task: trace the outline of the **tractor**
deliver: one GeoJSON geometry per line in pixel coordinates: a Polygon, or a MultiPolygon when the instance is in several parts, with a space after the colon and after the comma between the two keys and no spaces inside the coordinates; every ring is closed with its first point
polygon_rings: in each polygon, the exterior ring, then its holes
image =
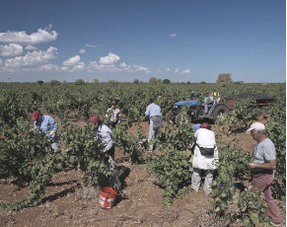
{"type": "Polygon", "coordinates": [[[197,100],[189,100],[177,102],[173,104],[173,108],[167,113],[166,120],[179,126],[181,119],[181,110],[184,105],[188,107],[187,113],[191,121],[209,120],[215,122],[217,118],[221,117],[226,114],[227,114],[235,108],[237,98],[238,99],[255,99],[255,106],[259,108],[262,107],[267,106],[276,99],[274,98],[262,93],[241,93],[241,94],[230,97],[226,99],[226,103],[220,102],[219,103],[215,102],[209,109],[207,114],[204,113],[203,103],[197,100]]]}
{"type": "Polygon", "coordinates": [[[229,110],[225,103],[219,102],[220,103],[215,102],[209,109],[208,113],[206,114],[205,115],[203,105],[200,101],[196,100],[187,100],[185,101],[177,102],[173,104],[173,108],[167,114],[167,121],[174,123],[179,126],[181,119],[181,110],[184,106],[188,107],[187,113],[190,118],[191,121],[199,121],[204,119],[214,121],[219,117],[225,114],[228,114],[229,110]]]}

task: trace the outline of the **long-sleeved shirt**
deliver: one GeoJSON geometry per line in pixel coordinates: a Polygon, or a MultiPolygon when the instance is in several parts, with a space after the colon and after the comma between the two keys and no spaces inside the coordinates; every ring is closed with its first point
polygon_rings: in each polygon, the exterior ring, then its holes
{"type": "Polygon", "coordinates": [[[159,106],[153,103],[152,103],[148,105],[145,112],[145,116],[150,118],[154,116],[162,116],[161,109],[159,106]]]}
{"type": "Polygon", "coordinates": [[[109,108],[106,113],[106,117],[109,118],[110,118],[110,122],[116,123],[117,122],[121,120],[121,114],[119,109],[118,108],[112,109],[114,108],[109,108]]]}
{"type": "Polygon", "coordinates": [[[34,121],[34,129],[39,129],[44,130],[42,131],[46,134],[49,134],[53,129],[56,132],[58,128],[58,125],[54,119],[54,118],[48,115],[43,115],[42,120],[43,121],[36,122],[38,121],[34,121]]]}
{"type": "Polygon", "coordinates": [[[112,136],[112,132],[110,128],[104,124],[103,124],[99,126],[98,130],[96,130],[96,139],[98,143],[103,144],[104,148],[104,152],[108,151],[109,150],[113,147],[114,143],[113,137],[112,136]]]}

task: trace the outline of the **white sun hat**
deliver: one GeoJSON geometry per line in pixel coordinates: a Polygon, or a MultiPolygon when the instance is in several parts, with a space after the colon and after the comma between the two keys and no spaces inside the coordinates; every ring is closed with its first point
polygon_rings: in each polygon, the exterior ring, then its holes
{"type": "Polygon", "coordinates": [[[257,122],[256,122],[252,124],[251,124],[250,128],[246,131],[258,130],[256,131],[265,130],[265,128],[264,124],[257,122]]]}

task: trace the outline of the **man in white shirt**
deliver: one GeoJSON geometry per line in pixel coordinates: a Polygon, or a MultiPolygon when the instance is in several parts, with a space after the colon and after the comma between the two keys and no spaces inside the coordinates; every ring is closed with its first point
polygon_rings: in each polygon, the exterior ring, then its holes
{"type": "Polygon", "coordinates": [[[114,142],[111,129],[103,123],[102,122],[99,118],[98,116],[94,116],[90,117],[90,119],[95,126],[96,131],[95,132],[95,138],[97,141],[97,143],[101,144],[105,147],[104,148],[103,152],[112,156],[113,159],[114,157],[114,142]]]}
{"type": "MultiPolygon", "coordinates": [[[[149,119],[150,121],[149,132],[148,139],[149,144],[155,136],[158,132],[159,128],[161,128],[163,124],[162,121],[162,117],[161,108],[157,105],[155,103],[154,104],[152,99],[150,99],[148,103],[148,105],[145,112],[145,117],[149,119]]],[[[153,151],[154,146],[151,143],[149,150],[149,151],[153,151]]]]}
{"type": "Polygon", "coordinates": [[[202,123],[200,127],[195,133],[196,140],[196,144],[194,150],[193,160],[192,165],[193,169],[192,180],[192,189],[197,192],[199,189],[201,181],[201,173],[204,172],[205,178],[203,190],[205,194],[210,194],[212,190],[211,189],[211,185],[213,178],[214,170],[217,169],[218,156],[218,152],[215,139],[215,133],[210,130],[210,126],[206,123],[202,123]]]}
{"type": "Polygon", "coordinates": [[[114,155],[115,151],[114,142],[111,129],[107,126],[100,120],[98,116],[93,116],[89,118],[91,122],[95,124],[96,134],[95,138],[100,145],[101,143],[104,147],[103,151],[106,155],[105,161],[109,166],[110,170],[114,172],[112,180],[113,186],[114,188],[119,189],[121,188],[121,184],[116,166],[115,167],[114,155]]]}

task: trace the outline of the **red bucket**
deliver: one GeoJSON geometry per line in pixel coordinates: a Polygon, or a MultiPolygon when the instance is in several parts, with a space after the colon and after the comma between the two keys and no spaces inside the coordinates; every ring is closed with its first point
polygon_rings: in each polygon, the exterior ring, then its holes
{"type": "Polygon", "coordinates": [[[102,187],[101,190],[99,198],[99,203],[100,207],[104,208],[105,209],[111,209],[114,203],[116,197],[118,193],[117,190],[116,190],[111,187],[102,187]]]}

